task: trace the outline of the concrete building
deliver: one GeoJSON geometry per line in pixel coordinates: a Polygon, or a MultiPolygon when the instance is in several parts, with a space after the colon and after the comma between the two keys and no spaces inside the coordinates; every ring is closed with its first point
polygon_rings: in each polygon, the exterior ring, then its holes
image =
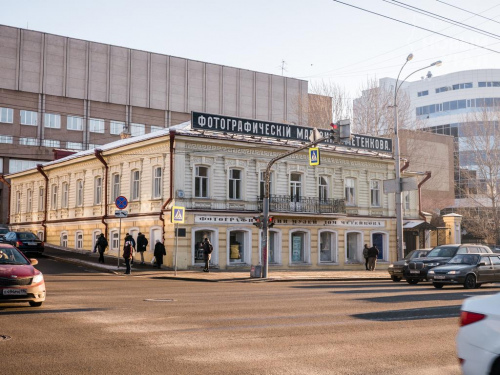
{"type": "MultiPolygon", "coordinates": [[[[171,56],[0,25],[0,130],[0,174],[14,173],[43,161],[52,160],[54,147],[78,151],[91,149],[118,140],[122,132],[137,137],[190,120],[190,111],[204,111],[232,116],[287,123],[308,124],[308,85],[307,81],[171,56]]],[[[6,223],[8,195],[5,181],[0,187],[0,223],[6,223]]]]}
{"type": "MultiPolygon", "coordinates": [[[[253,225],[254,217],[262,211],[263,173],[271,159],[303,144],[313,130],[305,127],[202,113],[193,113],[193,121],[155,132],[113,142],[26,170],[9,175],[11,183],[11,224],[13,228],[31,230],[51,244],[91,251],[99,233],[106,233],[110,243],[110,254],[119,253],[119,240],[127,231],[135,237],[140,230],[154,244],[155,240],[165,238],[168,251],[166,265],[172,266],[175,245],[174,227],[169,217],[173,206],[185,207],[186,212],[185,223],[179,226],[177,266],[181,269],[203,267],[199,244],[205,236],[211,239],[215,249],[212,258],[213,265],[222,269],[247,268],[261,261],[261,232],[253,225]],[[115,217],[114,199],[121,194],[129,198],[128,217],[122,220],[122,234],[118,231],[119,219],[115,217]]],[[[270,210],[275,222],[270,234],[270,265],[276,269],[341,269],[364,268],[363,243],[376,244],[380,250],[379,262],[386,265],[396,259],[394,198],[383,193],[382,181],[394,178],[394,161],[391,154],[368,149],[370,142],[365,142],[364,149],[324,143],[320,145],[321,161],[320,166],[310,166],[306,150],[278,161],[272,168],[270,210]]],[[[417,191],[411,193],[405,213],[406,223],[421,224],[417,191]]],[[[149,247],[148,258],[153,256],[149,247]]],[[[420,242],[430,241],[422,237],[420,242]]]]}

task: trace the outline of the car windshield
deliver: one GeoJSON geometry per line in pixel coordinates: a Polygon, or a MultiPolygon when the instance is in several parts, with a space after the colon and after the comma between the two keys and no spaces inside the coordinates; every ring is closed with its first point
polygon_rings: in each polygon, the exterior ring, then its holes
{"type": "Polygon", "coordinates": [[[457,248],[456,246],[439,246],[430,251],[427,255],[427,257],[453,257],[456,252],[457,248]]]}
{"type": "Polygon", "coordinates": [[[39,239],[32,233],[26,232],[20,232],[22,233],[18,233],[19,240],[35,240],[39,239]]]}
{"type": "Polygon", "coordinates": [[[416,252],[416,250],[412,250],[411,252],[407,254],[404,258],[406,260],[413,259],[411,258],[417,257],[416,252]]]}
{"type": "Polygon", "coordinates": [[[9,230],[5,228],[0,228],[0,234],[4,234],[8,233],[9,230]]]}
{"type": "Polygon", "coordinates": [[[0,265],[5,264],[31,264],[14,248],[0,248],[0,265]]]}
{"type": "Polygon", "coordinates": [[[450,260],[448,264],[462,264],[473,265],[478,263],[480,257],[479,255],[467,254],[459,254],[461,255],[457,255],[450,260]]]}

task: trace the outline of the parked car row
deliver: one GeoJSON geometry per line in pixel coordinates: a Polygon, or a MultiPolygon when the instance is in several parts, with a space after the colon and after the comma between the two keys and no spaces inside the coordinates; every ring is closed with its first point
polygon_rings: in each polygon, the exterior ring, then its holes
{"type": "Polygon", "coordinates": [[[416,284],[422,281],[431,281],[434,287],[441,289],[445,284],[456,285],[460,284],[469,289],[479,287],[485,283],[500,282],[500,255],[492,252],[490,248],[484,245],[470,244],[450,244],[437,246],[430,251],[426,249],[412,251],[406,258],[390,265],[388,271],[393,281],[400,281],[402,277],[410,284],[416,284]]]}

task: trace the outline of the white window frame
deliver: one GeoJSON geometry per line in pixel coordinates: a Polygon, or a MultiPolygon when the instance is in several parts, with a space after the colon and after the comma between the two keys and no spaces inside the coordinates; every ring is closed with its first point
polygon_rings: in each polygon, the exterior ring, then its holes
{"type": "Polygon", "coordinates": [[[228,227],[226,233],[226,239],[227,237],[226,246],[226,263],[228,267],[235,266],[240,266],[243,264],[250,265],[252,256],[252,230],[240,227],[228,227]],[[244,239],[242,244],[244,249],[243,258],[241,262],[234,262],[236,261],[231,262],[230,255],[231,247],[230,240],[230,236],[232,231],[239,232],[243,232],[243,237],[244,239]]]}
{"type": "Polygon", "coordinates": [[[162,130],[163,129],[165,128],[161,126],[159,126],[151,125],[150,127],[150,131],[151,133],[162,130]]]}
{"type": "Polygon", "coordinates": [[[345,188],[344,187],[345,193],[345,202],[346,206],[355,206],[356,204],[356,179],[351,177],[347,177],[344,184],[345,188]]]}
{"type": "Polygon", "coordinates": [[[3,123],[13,123],[13,109],[10,108],[0,107],[0,122],[3,123]]]}
{"type": "Polygon", "coordinates": [[[111,122],[110,120],[110,134],[114,135],[118,135],[122,133],[125,127],[125,122],[112,120],[111,122]]]}
{"type": "Polygon", "coordinates": [[[324,202],[328,200],[329,196],[329,181],[328,177],[324,176],[319,176],[318,179],[318,198],[320,202],[324,202]]]}
{"type": "Polygon", "coordinates": [[[110,250],[114,250],[114,251],[118,250],[120,240],[119,238],[119,234],[118,230],[112,230],[110,233],[110,250]]]}
{"type": "Polygon", "coordinates": [[[21,193],[20,191],[16,191],[15,202],[15,212],[16,214],[20,214],[21,212],[21,193]]]}
{"type": "Polygon", "coordinates": [[[36,146],[38,145],[38,141],[37,138],[27,137],[21,137],[19,140],[19,144],[22,145],[32,146],[36,146]]]}
{"type": "Polygon", "coordinates": [[[290,198],[291,202],[300,202],[301,198],[303,195],[303,174],[298,172],[291,172],[289,175],[289,188],[290,198]],[[292,176],[299,176],[299,180],[298,181],[294,181],[292,180],[292,176]],[[298,190],[299,194],[296,194],[298,190]]]}
{"type": "Polygon", "coordinates": [[[59,148],[60,146],[60,141],[58,140],[57,140],[46,139],[42,140],[42,146],[47,147],[59,148]]]}
{"type": "Polygon", "coordinates": [[[323,230],[319,230],[318,233],[318,264],[338,264],[338,232],[333,230],[325,229],[323,230]],[[330,245],[331,247],[330,251],[331,251],[332,260],[328,261],[322,261],[321,258],[321,236],[323,233],[327,233],[331,235],[331,241],[330,245]]]}
{"type": "Polygon", "coordinates": [[[38,113],[34,111],[30,111],[22,110],[20,111],[21,121],[21,125],[36,126],[38,125],[38,113]]]}
{"type": "Polygon", "coordinates": [[[44,127],[47,128],[60,129],[61,125],[61,119],[59,114],[49,113],[45,113],[44,116],[44,127]]]}
{"type": "Polygon", "coordinates": [[[32,211],[33,205],[32,207],[33,197],[33,190],[31,189],[27,189],[27,196],[26,207],[26,211],[27,213],[31,213],[32,211]]]}
{"type": "Polygon", "coordinates": [[[70,150],[83,150],[83,143],[79,142],[73,142],[67,141],[66,144],[66,148],[70,150]]]}
{"type": "Polygon", "coordinates": [[[228,172],[228,189],[227,193],[228,199],[233,200],[242,200],[244,196],[243,192],[244,180],[244,170],[237,168],[230,168],[228,172]],[[234,175],[235,171],[239,173],[239,177],[237,179],[234,175]],[[231,196],[231,187],[234,195],[231,196]]]}
{"type": "Polygon", "coordinates": [[[297,228],[289,231],[289,265],[298,265],[311,264],[311,234],[310,230],[303,228],[297,228]],[[302,262],[292,262],[293,256],[293,244],[292,240],[293,234],[298,232],[304,233],[304,239],[303,248],[304,254],[302,262]]]}
{"type": "Polygon", "coordinates": [[[0,143],[7,144],[13,144],[13,136],[4,135],[0,135],[0,143]]]}
{"type": "Polygon", "coordinates": [[[119,173],[116,173],[112,174],[112,180],[111,178],[112,188],[113,200],[114,202],[119,195],[120,197],[120,187],[121,177],[119,173]]]}
{"type": "Polygon", "coordinates": [[[196,165],[194,169],[194,185],[193,190],[194,194],[193,194],[195,198],[208,198],[210,195],[210,174],[211,170],[210,167],[203,165],[196,165]],[[199,176],[200,167],[206,169],[206,176],[199,176]],[[201,192],[197,195],[196,185],[201,185],[199,190],[201,192]],[[203,191],[202,187],[205,187],[206,192],[203,191]]]}
{"type": "Polygon", "coordinates": [[[68,208],[69,200],[69,183],[67,182],[63,182],[62,185],[61,204],[61,208],[68,208]]]}
{"type": "Polygon", "coordinates": [[[370,180],[370,203],[372,207],[381,207],[381,191],[380,187],[381,185],[380,180],[370,180]]]}
{"type": "Polygon", "coordinates": [[[161,166],[155,166],[154,168],[153,166],[153,170],[152,177],[153,175],[152,188],[152,198],[157,199],[157,198],[161,198],[162,194],[162,170],[161,166]]]}
{"type": "Polygon", "coordinates": [[[76,206],[79,207],[83,206],[84,202],[84,183],[83,179],[79,179],[76,183],[76,206]]]}
{"type": "Polygon", "coordinates": [[[134,201],[140,200],[140,183],[141,175],[140,170],[135,170],[131,171],[131,200],[134,201]]]}
{"type": "Polygon", "coordinates": [[[58,189],[58,188],[57,184],[53,184],[51,187],[51,210],[56,210],[57,208],[58,189]]]}
{"type": "Polygon", "coordinates": [[[97,176],[94,180],[94,205],[100,205],[102,202],[102,178],[101,176],[97,176]]]}
{"type": "Polygon", "coordinates": [[[362,231],[356,230],[349,230],[344,233],[344,241],[345,247],[344,245],[345,251],[344,257],[346,265],[347,264],[356,264],[364,262],[362,251],[363,244],[365,243],[364,237],[364,233],[362,231]],[[348,235],[350,234],[352,233],[356,234],[359,240],[357,244],[357,246],[355,250],[355,255],[356,255],[355,259],[349,259],[348,256],[348,235]]]}
{"type": "Polygon", "coordinates": [[[84,240],[83,235],[83,231],[79,231],[81,230],[75,232],[75,249],[82,250],[83,248],[83,242],[84,240]]]}
{"type": "Polygon", "coordinates": [[[45,189],[44,187],[40,187],[38,190],[38,211],[44,211],[45,205],[45,189]]]}
{"type": "Polygon", "coordinates": [[[404,209],[406,210],[410,210],[411,208],[411,199],[410,192],[408,191],[404,193],[404,209]]]}
{"type": "Polygon", "coordinates": [[[64,231],[60,233],[60,246],[64,247],[68,247],[68,232],[66,231],[64,231]]]}
{"type": "Polygon", "coordinates": [[[135,123],[131,123],[130,126],[130,133],[132,137],[143,135],[145,134],[145,124],[135,123]]]}
{"type": "Polygon", "coordinates": [[[83,129],[83,118],[79,116],[68,115],[67,118],[67,130],[80,131],[84,130],[83,129]]]}
{"type": "Polygon", "coordinates": [[[89,121],[89,131],[93,133],[99,133],[103,134],[105,131],[105,124],[104,119],[90,118],[89,121]]]}

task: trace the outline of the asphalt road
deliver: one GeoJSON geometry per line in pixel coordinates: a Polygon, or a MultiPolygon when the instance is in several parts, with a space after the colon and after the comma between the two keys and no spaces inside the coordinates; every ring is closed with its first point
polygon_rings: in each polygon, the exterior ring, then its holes
{"type": "Polygon", "coordinates": [[[10,336],[10,340],[0,340],[0,374],[303,374],[414,374],[439,375],[460,373],[455,351],[454,340],[458,327],[458,313],[461,301],[469,295],[492,294],[500,291],[496,285],[471,291],[458,287],[446,287],[440,291],[425,283],[413,286],[402,283],[369,281],[361,282],[193,282],[99,273],[76,266],[42,258],[38,267],[45,275],[48,295],[43,307],[34,308],[24,305],[0,305],[0,335],[10,336]]]}

